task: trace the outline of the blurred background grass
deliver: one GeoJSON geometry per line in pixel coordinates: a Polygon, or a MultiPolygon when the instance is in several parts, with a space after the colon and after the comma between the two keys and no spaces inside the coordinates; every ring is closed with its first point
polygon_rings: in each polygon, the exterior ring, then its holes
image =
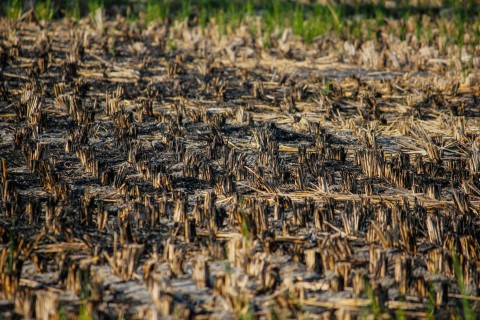
{"type": "Polygon", "coordinates": [[[439,32],[449,36],[449,40],[463,46],[468,28],[468,41],[476,45],[480,36],[480,21],[479,16],[480,6],[476,0],[431,0],[397,1],[375,0],[368,1],[352,0],[319,0],[315,1],[271,0],[185,0],[181,1],[169,0],[101,0],[40,0],[34,1],[6,0],[1,7],[1,14],[12,19],[33,8],[41,20],[48,20],[66,17],[77,19],[90,15],[99,8],[104,9],[107,17],[124,16],[128,22],[139,23],[145,25],[153,21],[164,22],[188,19],[190,25],[200,25],[205,29],[213,20],[221,32],[225,34],[227,27],[235,29],[248,17],[256,16],[261,18],[261,29],[268,34],[287,27],[292,28],[294,34],[301,36],[306,43],[311,43],[316,37],[328,34],[336,34],[346,38],[353,37],[374,38],[378,29],[392,20],[400,20],[399,26],[391,28],[394,35],[403,38],[412,26],[418,37],[431,37],[432,33],[439,32]],[[425,24],[426,20],[442,20],[448,22],[443,28],[441,24],[425,24]]]}

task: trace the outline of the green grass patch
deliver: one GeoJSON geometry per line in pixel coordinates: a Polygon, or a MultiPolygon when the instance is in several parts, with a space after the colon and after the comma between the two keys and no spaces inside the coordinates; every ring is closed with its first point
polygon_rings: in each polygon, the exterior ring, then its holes
{"type": "Polygon", "coordinates": [[[49,21],[53,18],[57,10],[56,6],[53,1],[49,0],[44,0],[46,1],[38,1],[35,6],[35,12],[37,16],[40,20],[49,21]]]}
{"type": "Polygon", "coordinates": [[[169,16],[170,12],[170,6],[164,2],[162,1],[149,0],[146,7],[146,18],[147,22],[158,21],[163,21],[169,16]]]}
{"type": "Polygon", "coordinates": [[[80,5],[78,1],[72,0],[71,0],[67,2],[63,11],[65,16],[71,18],[75,20],[79,20],[81,17],[80,5]]]}
{"type": "Polygon", "coordinates": [[[94,15],[97,10],[105,8],[104,2],[103,1],[89,0],[88,3],[88,7],[89,15],[94,15]]]}
{"type": "Polygon", "coordinates": [[[23,10],[23,1],[19,0],[8,0],[5,4],[4,10],[7,18],[12,19],[18,19],[23,10]]]}

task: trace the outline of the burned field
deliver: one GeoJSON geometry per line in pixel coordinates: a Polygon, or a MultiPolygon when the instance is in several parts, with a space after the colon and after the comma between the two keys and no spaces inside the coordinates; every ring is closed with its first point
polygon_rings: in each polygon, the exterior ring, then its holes
{"type": "Polygon", "coordinates": [[[107,19],[100,10],[91,19],[38,21],[32,12],[15,21],[3,19],[0,23],[0,156],[1,160],[0,277],[0,318],[80,319],[157,318],[335,318],[475,318],[479,313],[480,259],[480,110],[477,48],[446,46],[441,34],[428,43],[417,37],[406,23],[406,37],[402,40],[389,35],[388,25],[379,30],[376,41],[346,40],[339,36],[327,36],[307,45],[287,29],[270,38],[269,46],[247,23],[221,36],[217,27],[203,29],[189,20],[137,26],[120,17],[107,19]]]}

